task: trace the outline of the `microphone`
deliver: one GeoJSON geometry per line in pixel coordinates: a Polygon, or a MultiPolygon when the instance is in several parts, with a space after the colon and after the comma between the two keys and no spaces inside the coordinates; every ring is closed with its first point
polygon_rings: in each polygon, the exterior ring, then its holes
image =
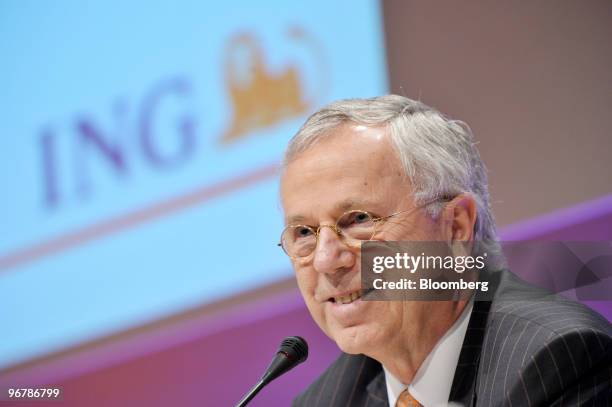
{"type": "Polygon", "coordinates": [[[278,377],[306,360],[308,355],[308,346],[305,340],[298,336],[292,336],[284,339],[281,343],[279,349],[272,361],[259,381],[243,398],[237,405],[237,407],[245,407],[251,399],[266,385],[278,377]]]}

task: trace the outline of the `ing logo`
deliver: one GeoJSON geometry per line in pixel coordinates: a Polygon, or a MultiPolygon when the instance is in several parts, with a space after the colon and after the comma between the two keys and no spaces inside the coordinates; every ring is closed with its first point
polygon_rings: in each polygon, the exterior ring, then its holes
{"type": "MultiPolygon", "coordinates": [[[[196,95],[190,79],[183,77],[171,77],[154,84],[144,93],[141,100],[118,99],[104,121],[96,113],[79,114],[65,123],[47,123],[40,129],[39,144],[43,203],[46,208],[56,209],[74,199],[86,199],[104,182],[108,172],[118,180],[134,177],[134,169],[142,164],[154,171],[173,171],[196,157],[199,151],[198,142],[199,121],[190,108],[196,95]]],[[[302,58],[298,61],[290,59],[280,70],[272,69],[258,40],[250,33],[243,33],[230,38],[226,46],[224,58],[225,82],[232,115],[216,137],[220,143],[227,144],[245,137],[256,130],[264,129],[286,120],[302,116],[321,100],[327,89],[327,66],[321,46],[301,29],[292,28],[285,37],[302,58]],[[307,76],[309,86],[304,85],[307,76]]]]}
{"type": "Polygon", "coordinates": [[[226,47],[224,64],[225,82],[233,115],[220,139],[221,143],[229,143],[246,136],[253,131],[269,127],[284,120],[298,117],[308,112],[321,97],[325,89],[324,84],[327,75],[322,50],[318,43],[300,28],[291,28],[286,35],[299,46],[306,48],[315,61],[318,76],[318,95],[313,98],[306,97],[306,87],[300,78],[300,71],[297,65],[291,63],[279,72],[272,72],[266,62],[265,53],[255,36],[251,33],[241,33],[230,39],[226,47]]]}

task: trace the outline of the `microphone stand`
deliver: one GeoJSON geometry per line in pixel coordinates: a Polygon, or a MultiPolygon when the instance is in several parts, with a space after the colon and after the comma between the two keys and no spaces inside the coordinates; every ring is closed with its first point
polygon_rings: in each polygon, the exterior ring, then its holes
{"type": "Polygon", "coordinates": [[[247,405],[250,400],[254,398],[258,393],[265,385],[266,384],[263,379],[260,379],[256,385],[249,391],[237,405],[236,407],[243,407],[247,405]]]}

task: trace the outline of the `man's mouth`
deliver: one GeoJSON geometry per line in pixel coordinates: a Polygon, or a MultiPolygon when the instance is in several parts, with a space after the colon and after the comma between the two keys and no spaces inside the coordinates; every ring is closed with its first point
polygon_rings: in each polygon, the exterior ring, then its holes
{"type": "Polygon", "coordinates": [[[335,303],[344,304],[349,304],[355,301],[360,298],[361,298],[362,294],[361,290],[357,290],[343,295],[331,297],[330,300],[331,301],[335,303]]]}

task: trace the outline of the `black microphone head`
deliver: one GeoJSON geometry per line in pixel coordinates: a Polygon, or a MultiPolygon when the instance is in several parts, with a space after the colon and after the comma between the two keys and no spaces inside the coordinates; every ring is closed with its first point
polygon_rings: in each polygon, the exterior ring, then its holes
{"type": "Polygon", "coordinates": [[[285,338],[282,342],[279,349],[262,377],[255,387],[248,393],[243,398],[238,404],[238,407],[243,407],[266,385],[276,378],[290,370],[307,359],[308,353],[308,346],[305,340],[298,336],[293,336],[285,338]]]}
{"type": "Polygon", "coordinates": [[[304,362],[308,356],[308,346],[306,341],[302,337],[296,336],[292,336],[286,338],[282,341],[278,352],[284,353],[287,357],[296,361],[296,364],[304,362]]]}
{"type": "Polygon", "coordinates": [[[280,347],[271,363],[262,378],[262,382],[266,384],[306,360],[308,355],[308,346],[305,340],[298,336],[292,336],[284,339],[281,343],[280,347]]]}

